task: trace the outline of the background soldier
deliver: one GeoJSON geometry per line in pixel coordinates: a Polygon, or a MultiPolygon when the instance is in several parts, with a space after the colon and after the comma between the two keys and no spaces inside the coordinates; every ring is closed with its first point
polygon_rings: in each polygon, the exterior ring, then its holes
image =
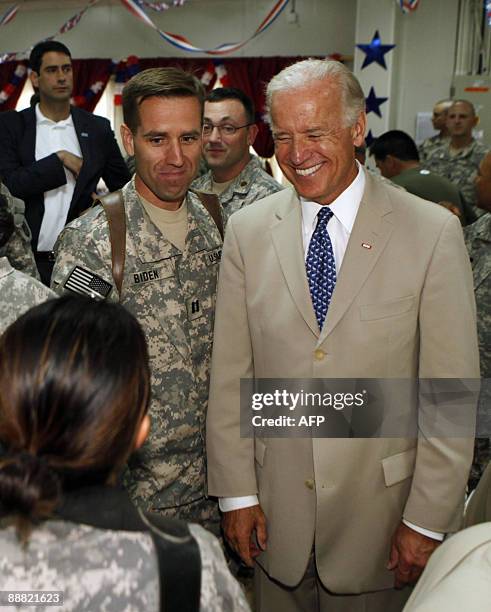
{"type": "MultiPolygon", "coordinates": [[[[477,125],[479,120],[472,103],[466,100],[456,100],[449,109],[447,117],[447,127],[450,138],[442,141],[440,145],[432,150],[431,155],[425,159],[424,166],[435,173],[447,178],[458,186],[467,203],[476,207],[476,193],[474,181],[481,161],[489,149],[473,137],[473,130],[477,125]]],[[[476,214],[481,214],[480,209],[474,208],[476,214]]]]}
{"type": "Polygon", "coordinates": [[[275,179],[262,169],[259,159],[249,153],[259,131],[255,122],[255,112],[252,100],[241,90],[234,88],[216,88],[206,97],[203,132],[203,155],[210,169],[208,173],[198,178],[192,185],[197,189],[212,192],[218,196],[227,218],[235,211],[284,188],[275,179]]]}
{"type": "Polygon", "coordinates": [[[14,218],[10,210],[7,198],[3,193],[0,184],[0,335],[8,325],[14,321],[28,309],[56,295],[38,280],[13,268],[9,260],[5,255],[9,244],[13,241],[15,245],[23,244],[16,228],[14,218]]]}
{"type": "Polygon", "coordinates": [[[57,245],[57,258],[53,275],[53,286],[59,294],[67,290],[118,300],[136,316],[145,331],[149,349],[152,379],[151,432],[147,442],[130,460],[127,483],[132,499],[146,509],[203,523],[209,528],[217,515],[216,503],[205,499],[204,423],[207,404],[209,367],[217,272],[221,249],[221,239],[218,229],[196,195],[188,192],[188,188],[198,169],[201,151],[201,136],[204,93],[199,80],[174,67],[145,70],[128,82],[123,93],[124,122],[122,135],[127,154],[135,156],[136,176],[123,188],[126,228],[126,251],[123,282],[120,296],[111,269],[111,244],[108,221],[103,209],[97,207],[66,227],[57,245]]]}

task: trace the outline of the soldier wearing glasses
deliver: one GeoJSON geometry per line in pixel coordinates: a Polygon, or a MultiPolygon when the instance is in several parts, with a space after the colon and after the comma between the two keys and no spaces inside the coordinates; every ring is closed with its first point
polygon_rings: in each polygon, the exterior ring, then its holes
{"type": "Polygon", "coordinates": [[[241,90],[233,88],[216,88],[206,98],[203,131],[203,155],[210,169],[206,174],[198,178],[193,184],[194,189],[216,193],[224,210],[226,219],[237,210],[282,189],[282,186],[263,170],[257,157],[250,155],[250,149],[259,131],[255,122],[255,112],[252,100],[241,90]]]}

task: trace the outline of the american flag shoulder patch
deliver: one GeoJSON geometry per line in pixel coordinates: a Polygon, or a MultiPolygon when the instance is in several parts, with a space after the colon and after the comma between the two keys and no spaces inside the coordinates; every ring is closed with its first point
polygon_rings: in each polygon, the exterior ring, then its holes
{"type": "Polygon", "coordinates": [[[65,288],[73,292],[83,295],[87,295],[96,298],[106,298],[109,294],[113,285],[94,273],[79,266],[75,266],[67,278],[64,284],[65,288]]]}

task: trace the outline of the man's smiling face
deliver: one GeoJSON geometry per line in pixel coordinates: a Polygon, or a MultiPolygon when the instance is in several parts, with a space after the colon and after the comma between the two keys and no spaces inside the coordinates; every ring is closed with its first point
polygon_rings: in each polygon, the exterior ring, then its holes
{"type": "Polygon", "coordinates": [[[333,79],[325,79],[298,89],[277,92],[273,95],[271,114],[276,158],[284,174],[293,185],[300,196],[322,204],[329,204],[345,190],[355,178],[357,171],[354,154],[354,147],[363,144],[366,122],[365,114],[361,113],[353,126],[346,126],[341,89],[337,81],[333,79]]]}

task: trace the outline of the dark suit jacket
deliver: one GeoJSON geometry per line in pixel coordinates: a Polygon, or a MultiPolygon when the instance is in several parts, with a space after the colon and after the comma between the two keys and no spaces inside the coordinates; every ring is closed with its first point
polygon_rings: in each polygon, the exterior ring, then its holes
{"type": "MultiPolygon", "coordinates": [[[[36,129],[36,118],[35,109],[30,108],[19,112],[11,111],[0,113],[0,177],[13,195],[25,201],[26,209],[26,218],[33,234],[32,247],[36,249],[42,220],[44,215],[44,192],[66,184],[66,177],[63,165],[55,153],[36,162],[35,157],[36,129]]],[[[118,190],[129,180],[130,176],[112,131],[108,120],[79,108],[72,107],[71,112],[83,159],[83,165],[75,187],[68,214],[67,223],[75,218],[92,203],[91,194],[95,191],[98,181],[102,177],[110,191],[118,190]]]]}

